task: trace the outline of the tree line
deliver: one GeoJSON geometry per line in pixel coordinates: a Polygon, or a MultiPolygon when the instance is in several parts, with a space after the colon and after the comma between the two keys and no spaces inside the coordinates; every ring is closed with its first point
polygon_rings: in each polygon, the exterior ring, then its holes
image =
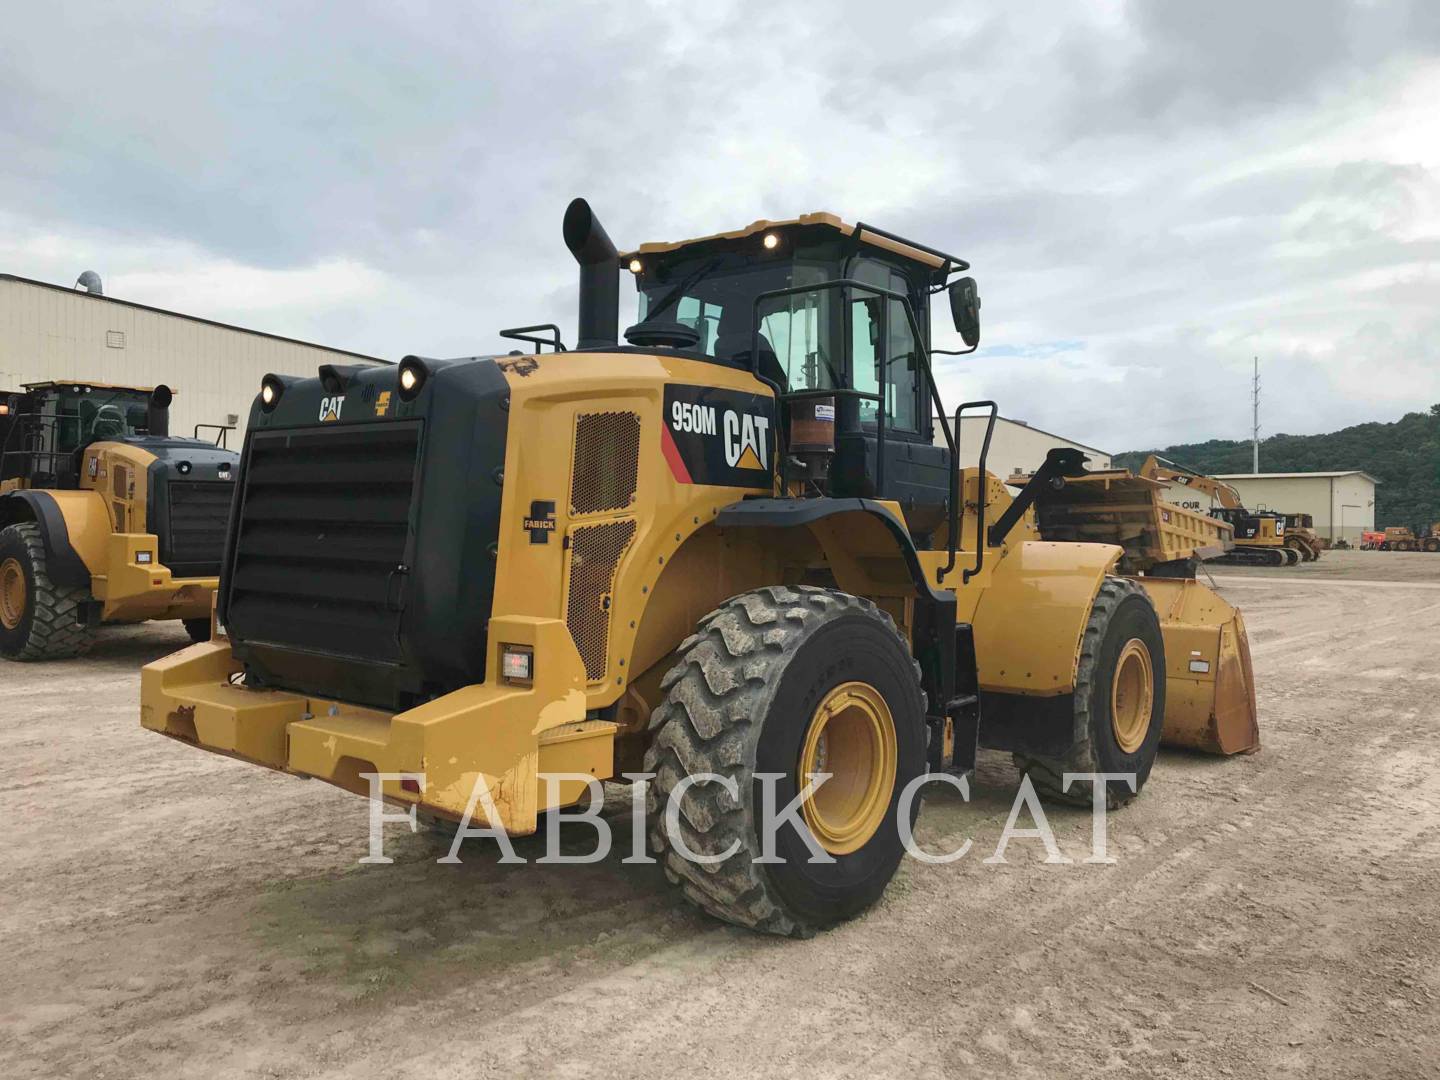
{"type": "MultiPolygon", "coordinates": [[[[1440,404],[1435,404],[1426,412],[1407,413],[1397,421],[1365,423],[1324,434],[1298,436],[1280,433],[1260,441],[1261,472],[1295,472],[1361,470],[1376,478],[1376,528],[1404,525],[1417,530],[1440,521],[1440,404]]],[[[1137,470],[1151,452],[1204,474],[1249,473],[1252,463],[1250,441],[1213,439],[1205,442],[1173,445],[1162,449],[1129,451],[1113,456],[1115,467],[1137,470]]]]}

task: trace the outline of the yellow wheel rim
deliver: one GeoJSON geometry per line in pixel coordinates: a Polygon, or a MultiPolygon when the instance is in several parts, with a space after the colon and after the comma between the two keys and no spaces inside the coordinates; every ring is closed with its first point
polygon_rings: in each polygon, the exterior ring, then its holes
{"type": "Polygon", "coordinates": [[[799,782],[803,787],[815,773],[830,773],[830,778],[802,803],[802,816],[820,845],[831,855],[845,855],[860,849],[871,839],[883,821],[893,793],[897,767],[897,743],[894,719],[881,694],[864,682],[847,682],[831,690],[815,711],[805,737],[799,761],[799,782]]]}
{"type": "Polygon", "coordinates": [[[1138,639],[1131,638],[1123,647],[1117,660],[1112,688],[1111,705],[1112,728],[1117,743],[1125,753],[1133,753],[1143,744],[1151,723],[1154,687],[1154,677],[1151,658],[1147,647],[1138,639]]]}
{"type": "Polygon", "coordinates": [[[24,616],[27,598],[27,587],[23,568],[17,559],[12,557],[5,560],[0,566],[0,620],[6,629],[13,630],[17,628],[24,616]]]}

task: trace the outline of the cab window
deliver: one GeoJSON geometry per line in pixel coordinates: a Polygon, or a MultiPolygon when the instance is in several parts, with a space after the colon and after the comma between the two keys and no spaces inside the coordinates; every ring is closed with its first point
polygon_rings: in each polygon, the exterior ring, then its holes
{"type": "MultiPolygon", "coordinates": [[[[856,389],[879,394],[883,384],[887,427],[910,432],[920,431],[920,344],[916,341],[904,305],[897,299],[856,294],[849,302],[850,310],[847,330],[851,336],[854,385],[856,389]]],[[[877,260],[859,260],[854,275],[857,279],[901,293],[909,293],[909,284],[903,275],[877,260]]],[[[877,403],[869,400],[860,402],[860,417],[863,423],[876,424],[877,403]]]]}

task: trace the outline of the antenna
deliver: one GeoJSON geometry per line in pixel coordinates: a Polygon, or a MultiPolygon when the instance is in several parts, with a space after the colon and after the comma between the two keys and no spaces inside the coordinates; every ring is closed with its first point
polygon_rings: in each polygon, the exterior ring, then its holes
{"type": "Polygon", "coordinates": [[[1252,473],[1259,474],[1259,439],[1260,427],[1259,418],[1260,384],[1258,369],[1258,355],[1253,359],[1252,396],[1252,473]]]}

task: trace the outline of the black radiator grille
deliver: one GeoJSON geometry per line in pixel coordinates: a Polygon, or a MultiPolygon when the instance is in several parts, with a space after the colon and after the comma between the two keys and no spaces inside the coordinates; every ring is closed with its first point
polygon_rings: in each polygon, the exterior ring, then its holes
{"type": "Polygon", "coordinates": [[[227,626],[236,639],[375,661],[399,661],[399,623],[406,577],[405,563],[421,425],[400,422],[253,434],[242,480],[244,489],[227,585],[227,626]]]}
{"type": "Polygon", "coordinates": [[[186,481],[171,479],[167,482],[168,519],[159,530],[160,562],[171,570],[172,575],[179,578],[216,576],[219,572],[234,486],[230,481],[186,481]]]}

